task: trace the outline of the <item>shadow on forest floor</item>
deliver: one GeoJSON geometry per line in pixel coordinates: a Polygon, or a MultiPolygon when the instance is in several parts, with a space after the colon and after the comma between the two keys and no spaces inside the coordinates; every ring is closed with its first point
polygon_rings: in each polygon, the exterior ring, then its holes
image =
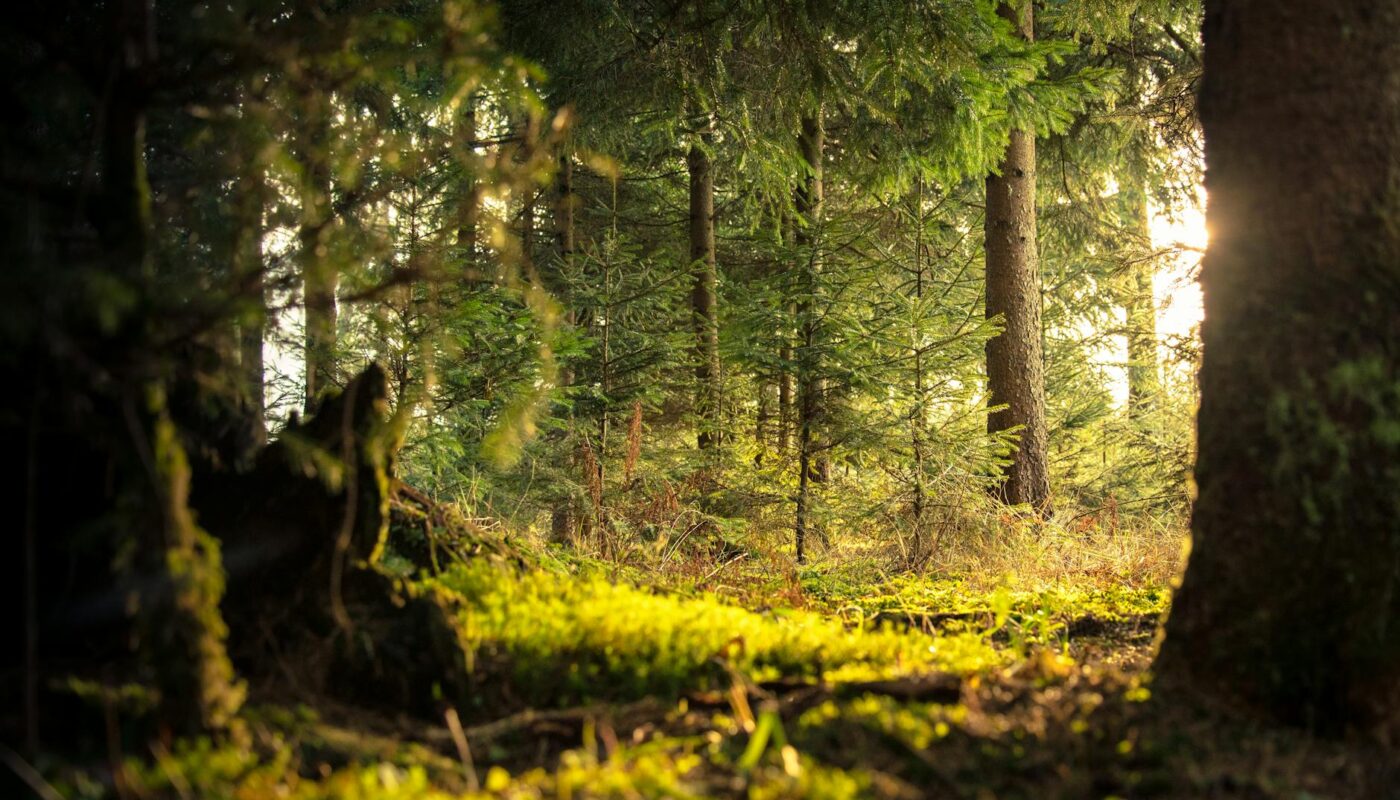
{"type": "Polygon", "coordinates": [[[441,724],[377,713],[307,694],[274,679],[253,687],[253,703],[244,713],[252,737],[241,745],[181,741],[116,768],[42,764],[62,796],[375,798],[472,796],[539,797],[839,797],[1060,798],[1101,797],[1387,797],[1400,779],[1400,769],[1356,744],[1330,743],[1157,697],[1144,672],[1168,594],[1165,588],[1111,589],[1065,586],[1031,591],[980,589],[956,580],[905,577],[877,585],[833,582],[809,573],[789,602],[740,605],[704,592],[663,591],[628,583],[597,564],[572,562],[567,569],[479,561],[453,566],[428,582],[452,610],[474,677],[473,706],[447,711],[441,724]]]}

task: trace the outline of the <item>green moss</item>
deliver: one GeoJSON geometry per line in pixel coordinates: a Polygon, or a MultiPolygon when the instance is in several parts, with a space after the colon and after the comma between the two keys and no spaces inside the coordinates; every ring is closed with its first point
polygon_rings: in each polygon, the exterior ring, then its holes
{"type": "Polygon", "coordinates": [[[980,617],[982,628],[1001,628],[1007,625],[1061,627],[1079,619],[1092,618],[1104,621],[1121,621],[1164,614],[1170,600],[1170,590],[1165,587],[1140,588],[1118,587],[1102,588],[1063,584],[1032,590],[1003,586],[988,592],[958,579],[899,576],[877,586],[838,584],[836,588],[817,581],[804,582],[804,587],[829,610],[853,621],[875,618],[898,619],[954,618],[977,623],[980,617]]]}
{"type": "Polygon", "coordinates": [[[689,598],[667,595],[597,577],[578,577],[536,571],[519,573],[482,563],[456,567],[437,582],[455,595],[462,638],[479,672],[508,679],[523,699],[542,705],[601,699],[623,700],[652,694],[673,695],[684,690],[723,687],[732,682],[731,668],[758,682],[780,677],[836,680],[882,677],[921,671],[977,672],[1002,665],[1006,659],[979,635],[965,634],[936,637],[881,629],[850,628],[839,621],[804,611],[753,612],[705,595],[689,598]]]}

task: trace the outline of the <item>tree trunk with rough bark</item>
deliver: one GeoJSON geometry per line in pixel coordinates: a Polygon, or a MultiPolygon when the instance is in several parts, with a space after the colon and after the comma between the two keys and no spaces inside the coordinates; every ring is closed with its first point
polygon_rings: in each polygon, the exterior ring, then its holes
{"type": "Polygon", "coordinates": [[[795,520],[795,542],[796,560],[800,564],[805,562],[811,500],[811,483],[824,481],[827,475],[825,454],[819,450],[818,437],[824,388],[820,375],[818,341],[820,333],[815,299],[821,265],[819,255],[819,234],[824,198],[823,174],[824,130],[819,112],[802,119],[799,148],[807,169],[796,193],[796,210],[799,216],[794,238],[800,261],[799,300],[795,306],[798,327],[797,370],[797,408],[799,483],[795,520]]]}
{"type": "Polygon", "coordinates": [[[1188,687],[1321,732],[1369,731],[1395,740],[1400,731],[1400,393],[1400,42],[1400,0],[1337,0],[1324,6],[1302,0],[1206,0],[1205,73],[1200,103],[1205,140],[1211,240],[1202,271],[1205,308],[1192,555],[1168,622],[1156,669],[1165,687],[1188,687]]]}
{"type": "MultiPolygon", "coordinates": [[[[1049,496],[1046,424],[1036,221],[1036,153],[1034,132],[1013,129],[999,172],[986,178],[985,246],[986,266],[986,315],[1003,319],[1004,330],[986,343],[986,352],[990,405],[1005,407],[988,415],[989,432],[1019,431],[1018,443],[998,492],[1008,504],[1027,504],[1042,514],[1048,512],[1049,496]]],[[[1032,12],[1028,3],[1020,13],[1003,3],[997,13],[1015,23],[1022,37],[1032,39],[1032,12]]]]}
{"type": "Polygon", "coordinates": [[[722,436],[721,407],[722,398],[716,292],[717,280],[714,221],[714,185],[712,164],[708,153],[698,144],[692,144],[688,156],[689,184],[689,232],[692,273],[691,307],[695,341],[695,367],[698,427],[697,443],[700,450],[710,450],[718,445],[722,436]]]}

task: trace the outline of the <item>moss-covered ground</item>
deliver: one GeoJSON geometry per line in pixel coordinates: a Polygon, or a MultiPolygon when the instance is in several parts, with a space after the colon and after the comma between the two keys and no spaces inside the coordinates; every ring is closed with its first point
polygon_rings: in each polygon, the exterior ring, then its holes
{"type": "Polygon", "coordinates": [[[376,715],[311,698],[257,697],[244,712],[248,735],[243,742],[176,741],[154,746],[149,753],[83,764],[48,761],[36,765],[58,797],[187,798],[335,798],[822,797],[1078,798],[1083,797],[1386,797],[1400,775],[1356,744],[1326,743],[1158,697],[1144,669],[1170,593],[1166,586],[1060,581],[1030,586],[947,577],[884,576],[857,569],[770,570],[753,564],[717,592],[700,580],[655,580],[609,564],[544,557],[527,567],[478,560],[451,567],[426,582],[451,606],[476,684],[473,703],[433,721],[376,715]]]}

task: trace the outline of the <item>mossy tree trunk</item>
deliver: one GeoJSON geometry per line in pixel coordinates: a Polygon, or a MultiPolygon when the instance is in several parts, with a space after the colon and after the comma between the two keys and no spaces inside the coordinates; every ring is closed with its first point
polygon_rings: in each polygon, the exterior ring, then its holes
{"type": "MultiPolygon", "coordinates": [[[[220,608],[225,585],[218,542],[198,527],[188,503],[191,473],[183,446],[167,405],[165,377],[135,375],[116,390],[130,438],[127,456],[145,469],[122,470],[120,480],[139,510],[129,517],[134,556],[126,567],[131,597],[136,600],[136,631],[144,662],[159,691],[158,713],[163,724],[182,735],[228,731],[243,700],[243,686],[236,680],[225,646],[227,634],[220,608]]],[[[152,226],[150,192],[146,166],[146,83],[156,61],[153,6],[146,3],[125,3],[114,22],[119,60],[103,122],[102,185],[108,220],[101,239],[114,271],[140,292],[150,292],[155,281],[150,248],[152,226]]],[[[157,320],[135,320],[135,351],[156,338],[153,327],[157,320]]]]}
{"type": "MultiPolygon", "coordinates": [[[[1048,511],[1049,491],[1044,376],[1041,329],[1041,300],[1039,287],[1036,206],[1036,149],[1034,132],[1014,129],[998,172],[986,178],[985,244],[986,270],[986,317],[1002,317],[1004,329],[987,343],[986,354],[990,405],[1005,407],[988,415],[989,432],[1019,431],[1017,447],[1005,472],[999,495],[1009,504],[1027,504],[1041,512],[1048,511]]],[[[1022,3],[1019,11],[1003,3],[997,13],[1015,23],[1021,36],[1030,41],[1033,35],[1031,3],[1022,3]]]]}
{"type": "Polygon", "coordinates": [[[1205,307],[1192,555],[1169,621],[1156,668],[1167,687],[1185,685],[1318,730],[1383,729],[1400,734],[1400,322],[1400,12],[1400,0],[1337,0],[1324,6],[1302,0],[1207,0],[1201,114],[1205,135],[1211,240],[1202,272],[1205,307]]]}

